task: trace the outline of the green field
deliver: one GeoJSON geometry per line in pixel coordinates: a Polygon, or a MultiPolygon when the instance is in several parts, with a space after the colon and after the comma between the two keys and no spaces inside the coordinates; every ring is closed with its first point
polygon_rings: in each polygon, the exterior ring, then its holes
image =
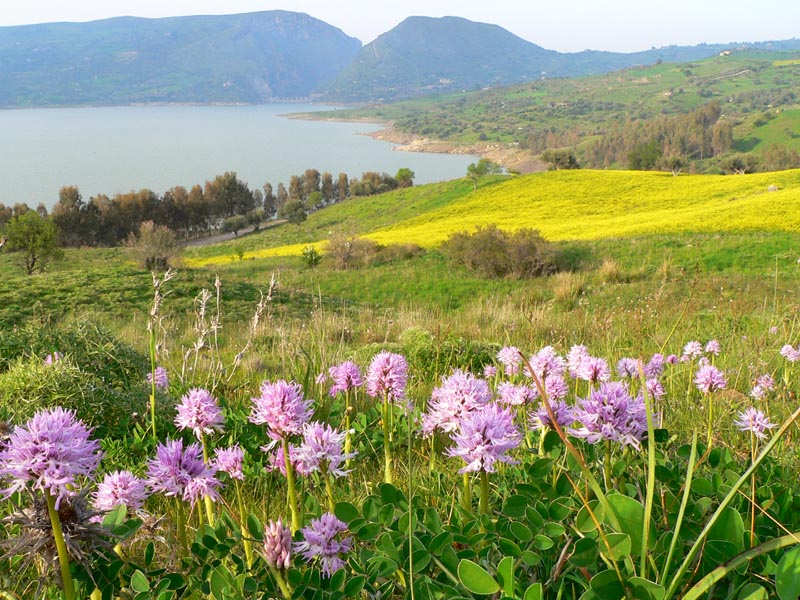
{"type": "MultiPolygon", "coordinates": [[[[780,350],[800,343],[798,312],[800,171],[725,177],[626,172],[577,171],[482,179],[476,192],[470,180],[458,180],[342,202],[312,214],[302,225],[278,224],[236,240],[187,250],[173,278],[159,285],[160,300],[154,304],[154,275],[139,268],[124,249],[71,249],[44,274],[25,277],[7,251],[0,255],[0,417],[22,426],[34,411],[57,404],[77,409],[105,452],[95,479],[122,468],[146,479],[165,440],[201,441],[210,451],[237,443],[245,452],[242,482],[224,475],[216,503],[155,492],[138,514],[116,511],[118,553],[86,548],[84,538],[73,532],[71,542],[85,549],[65,567],[75,580],[76,597],[88,597],[97,585],[110,598],[271,597],[341,600],[380,594],[384,599],[431,598],[476,600],[482,597],[592,599],[789,598],[800,575],[792,531],[800,530],[797,436],[797,368],[780,350]],[[719,341],[721,353],[705,352],[704,359],[726,377],[724,387],[702,392],[695,381],[704,362],[689,358],[668,364],[659,379],[664,397],[647,396],[648,437],[628,446],[609,439],[597,445],[570,433],[541,432],[531,427],[528,413],[539,408],[539,398],[508,412],[521,429],[506,463],[463,476],[464,460],[445,451],[457,442],[446,432],[425,438],[418,427],[456,368],[482,376],[487,365],[501,370],[484,381],[495,398],[506,383],[532,386],[530,377],[503,374],[497,351],[512,344],[530,358],[549,345],[562,358],[578,343],[614,368],[620,359],[680,355],[692,341],[719,341]],[[262,383],[294,380],[313,405],[313,418],[352,434],[352,472],[332,481],[322,469],[290,481],[271,467],[270,428],[249,418],[262,383]],[[550,277],[485,279],[451,262],[438,246],[450,233],[492,223],[511,229],[534,227],[559,246],[565,270],[550,277]],[[343,521],[344,559],[334,575],[296,550],[284,568],[269,563],[263,525],[280,517],[286,524],[295,510],[303,520],[294,541],[308,540],[311,521],[330,511],[343,521]],[[332,396],[318,377],[340,362],[352,359],[364,373],[381,350],[401,354],[407,360],[409,412],[363,390],[332,396]],[[332,233],[373,238],[384,244],[416,242],[427,250],[338,271],[329,255],[312,269],[292,250],[312,243],[321,248],[332,233]],[[200,436],[180,429],[175,408],[198,386],[212,391],[224,411],[224,428],[200,436]],[[751,406],[784,429],[768,429],[764,440],[740,431],[734,420],[751,406]],[[145,382],[151,350],[170,375],[169,388],[153,395],[145,382]],[[775,386],[762,400],[751,396],[757,377],[771,375],[775,386]],[[268,294],[257,325],[251,319],[262,294],[268,294]],[[64,357],[49,366],[43,359],[56,351],[64,357]],[[394,483],[384,483],[390,457],[394,483]]],[[[53,544],[35,545],[52,525],[43,511],[42,491],[29,482],[11,501],[1,501],[0,560],[0,598],[30,598],[44,574],[43,597],[60,598],[53,544]]],[[[575,406],[605,387],[565,375],[568,404],[575,406]]],[[[98,486],[81,476],[72,487],[92,494],[98,486]]],[[[633,398],[644,385],[635,376],[624,381],[633,398]]],[[[73,512],[63,508],[61,518],[75,530],[73,512]]],[[[0,471],[0,485],[14,479],[0,471]]]]}

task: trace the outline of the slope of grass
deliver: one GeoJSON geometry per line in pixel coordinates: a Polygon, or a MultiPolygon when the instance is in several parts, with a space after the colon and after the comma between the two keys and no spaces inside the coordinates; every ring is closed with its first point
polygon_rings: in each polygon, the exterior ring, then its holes
{"type": "Polygon", "coordinates": [[[742,176],[682,175],[678,177],[658,172],[581,170],[548,172],[513,178],[496,178],[484,181],[476,192],[466,180],[419,187],[374,197],[351,200],[315,213],[300,227],[284,225],[238,241],[193,250],[186,258],[187,264],[194,267],[237,261],[237,244],[245,258],[262,258],[272,256],[296,256],[310,243],[323,251],[326,238],[335,231],[361,235],[383,244],[413,243],[428,248],[436,247],[453,233],[491,224],[511,231],[523,228],[536,229],[549,240],[593,240],[605,238],[700,232],[761,231],[800,232],[800,170],[742,176]]]}

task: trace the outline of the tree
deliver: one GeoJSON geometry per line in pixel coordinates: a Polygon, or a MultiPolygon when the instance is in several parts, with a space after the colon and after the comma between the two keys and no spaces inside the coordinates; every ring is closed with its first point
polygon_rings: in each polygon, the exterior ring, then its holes
{"type": "Polygon", "coordinates": [[[400,188],[405,188],[413,186],[413,181],[415,174],[411,169],[407,168],[400,168],[394,178],[400,188]]]}
{"type": "Polygon", "coordinates": [[[297,225],[299,225],[307,219],[307,209],[305,204],[302,200],[290,199],[281,208],[278,214],[279,218],[284,219],[290,223],[297,225]]]}
{"type": "Polygon", "coordinates": [[[752,173],[758,169],[758,157],[749,153],[742,154],[734,154],[723,161],[720,165],[723,171],[741,175],[752,173]]]}
{"type": "Polygon", "coordinates": [[[547,150],[540,155],[540,159],[547,163],[549,170],[558,170],[579,169],[580,167],[573,152],[568,150],[547,150]]]}
{"type": "Polygon", "coordinates": [[[224,219],[222,226],[222,232],[233,232],[238,238],[238,232],[249,224],[246,215],[235,215],[224,219]]]}
{"type": "Polygon", "coordinates": [[[131,233],[127,240],[127,246],[132,249],[140,265],[149,270],[160,270],[167,269],[171,260],[179,253],[180,249],[174,232],[163,226],[156,226],[151,220],[141,223],[138,235],[131,233]]]}
{"type": "Polygon", "coordinates": [[[655,167],[662,155],[662,148],[657,140],[651,140],[648,142],[640,143],[635,146],[628,155],[628,167],[632,170],[650,170],[655,167]]]}
{"type": "Polygon", "coordinates": [[[336,188],[337,197],[339,202],[344,201],[348,197],[350,193],[349,188],[349,181],[348,177],[346,173],[339,173],[338,178],[338,182],[336,188]]]}
{"type": "Polygon", "coordinates": [[[281,210],[285,205],[289,199],[288,193],[283,183],[282,182],[278,184],[276,196],[276,214],[279,215],[281,210]]]}
{"type": "Polygon", "coordinates": [[[16,253],[17,261],[28,276],[37,272],[43,272],[50,261],[57,260],[64,256],[58,245],[58,228],[53,220],[44,218],[36,211],[30,210],[19,215],[12,217],[3,230],[3,235],[6,240],[6,247],[11,251],[16,253]]]}
{"type": "Polygon", "coordinates": [[[63,244],[67,246],[80,246],[83,240],[82,223],[81,213],[84,205],[81,194],[78,188],[74,186],[64,186],[59,191],[59,199],[52,212],[54,222],[60,231],[63,244]]]}
{"type": "Polygon", "coordinates": [[[482,158],[476,163],[471,163],[467,168],[467,175],[473,182],[475,191],[477,190],[478,184],[478,179],[486,175],[498,173],[501,171],[501,167],[487,158],[482,158]]]}
{"type": "Polygon", "coordinates": [[[272,185],[268,182],[263,185],[264,192],[263,201],[263,206],[266,217],[269,219],[273,218],[277,212],[277,199],[273,191],[272,185]]]}
{"type": "Polygon", "coordinates": [[[800,156],[796,150],[788,148],[779,144],[772,144],[763,152],[764,166],[766,171],[776,171],[796,168],[800,167],[800,156]]]}
{"type": "Polygon", "coordinates": [[[329,204],[335,201],[336,192],[332,174],[326,171],[322,175],[320,190],[325,204],[329,204]]]}
{"type": "Polygon", "coordinates": [[[663,161],[664,167],[671,172],[673,176],[677,176],[687,165],[686,161],[682,157],[678,156],[671,156],[663,161]]]}

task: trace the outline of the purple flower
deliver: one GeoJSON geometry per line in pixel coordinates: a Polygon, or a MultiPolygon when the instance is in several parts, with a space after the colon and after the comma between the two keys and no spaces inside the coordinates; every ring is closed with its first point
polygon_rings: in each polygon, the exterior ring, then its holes
{"type": "Polygon", "coordinates": [[[694,381],[698,389],[705,394],[711,393],[726,388],[727,382],[724,373],[712,365],[704,365],[699,368],[694,381]]]}
{"type": "Polygon", "coordinates": [[[282,520],[272,521],[264,525],[264,553],[267,564],[276,569],[288,569],[291,563],[292,536],[290,528],[283,524],[282,520]]]}
{"type": "Polygon", "coordinates": [[[47,355],[44,360],[44,365],[51,365],[62,360],[63,360],[63,354],[57,351],[47,355]]]}
{"type": "Polygon", "coordinates": [[[658,378],[654,377],[646,380],[646,387],[651,397],[655,399],[662,399],[665,395],[665,391],[662,384],[658,378]]]}
{"type": "Polygon", "coordinates": [[[768,331],[769,331],[769,334],[774,335],[778,333],[778,327],[776,326],[771,326],[768,331]]]}
{"type": "Polygon", "coordinates": [[[569,374],[572,378],[577,378],[584,361],[590,357],[590,355],[585,345],[573,345],[567,354],[567,366],[569,374]]]}
{"type": "MultiPolygon", "coordinates": [[[[260,447],[261,450],[268,454],[268,461],[264,469],[269,472],[279,471],[285,477],[287,473],[283,449],[282,445],[274,442],[269,445],[260,447]]],[[[312,472],[303,460],[299,450],[299,445],[292,444],[288,444],[290,461],[293,471],[302,476],[307,476],[312,472]]]]}
{"type": "Polygon", "coordinates": [[[577,378],[583,380],[587,381],[593,384],[602,381],[608,381],[611,377],[611,372],[608,364],[604,359],[597,357],[587,356],[582,362],[576,372],[577,378]]]}
{"type": "Polygon", "coordinates": [[[323,371],[318,374],[315,379],[315,384],[321,386],[325,385],[329,376],[323,371]]]}
{"type": "Polygon", "coordinates": [[[639,361],[633,358],[625,357],[619,360],[616,367],[619,378],[638,378],[639,376],[638,367],[639,361]]]}
{"type": "Polygon", "coordinates": [[[494,472],[497,461],[513,464],[517,463],[506,454],[519,446],[521,439],[520,432],[514,424],[510,408],[504,409],[494,402],[480,407],[465,416],[460,423],[459,430],[451,434],[451,438],[457,445],[447,450],[447,455],[461,457],[467,464],[458,473],[486,471],[494,472]]]}
{"type": "Polygon", "coordinates": [[[376,355],[369,364],[366,386],[368,395],[374,398],[386,398],[391,402],[398,403],[405,398],[405,391],[408,373],[408,366],[405,358],[401,355],[384,351],[376,355]]]}
{"type": "Polygon", "coordinates": [[[518,348],[514,346],[505,346],[499,350],[496,356],[497,360],[503,365],[505,374],[509,376],[513,376],[519,372],[522,357],[518,348]]]}
{"type": "Polygon", "coordinates": [[[61,500],[74,495],[80,477],[91,477],[98,465],[102,455],[99,441],[89,439],[92,430],[77,418],[74,411],[57,407],[39,411],[24,425],[16,427],[6,440],[0,445],[0,481],[9,480],[10,486],[0,492],[5,499],[15,492],[24,488],[27,483],[31,483],[33,489],[47,492],[56,499],[56,508],[60,505],[61,500]]]}
{"type": "Polygon", "coordinates": [[[557,400],[565,398],[569,392],[569,388],[562,375],[559,375],[555,373],[547,374],[547,376],[544,381],[545,392],[546,392],[548,399],[557,400]]]}
{"type": "Polygon", "coordinates": [[[194,388],[181,398],[181,402],[177,406],[177,414],[174,421],[179,430],[190,429],[199,440],[204,434],[210,434],[215,431],[223,431],[224,417],[216,399],[209,391],[201,388],[194,388]]]}
{"type": "Polygon", "coordinates": [[[193,503],[203,496],[208,496],[215,501],[220,498],[218,490],[221,484],[216,476],[216,468],[205,464],[203,460],[201,447],[196,443],[192,443],[184,449],[182,440],[169,440],[165,443],[159,444],[156,450],[156,457],[149,461],[147,482],[151,490],[156,493],[162,493],[167,496],[178,496],[185,500],[193,503]]]}
{"type": "MultiPolygon", "coordinates": [[[[544,380],[549,375],[561,376],[566,372],[567,364],[566,360],[557,354],[551,346],[545,346],[536,354],[530,357],[529,364],[534,373],[540,380],[544,380]]],[[[530,376],[530,372],[525,374],[530,376]]]]}
{"type": "MultiPolygon", "coordinates": [[[[573,407],[562,400],[549,403],[556,419],[556,423],[563,429],[574,424],[573,407]]],[[[531,428],[535,430],[548,429],[555,429],[551,419],[543,403],[542,402],[537,410],[530,412],[528,417],[531,428]]]]}
{"type": "Polygon", "coordinates": [[[472,373],[456,370],[450,375],[442,378],[442,384],[433,390],[428,404],[427,411],[422,417],[422,431],[427,436],[433,434],[436,429],[449,433],[457,430],[460,419],[466,414],[489,402],[491,398],[491,393],[487,381],[476,378],[472,373]]]}
{"type": "Polygon", "coordinates": [[[574,413],[575,420],[582,426],[569,431],[572,435],[585,439],[591,444],[608,440],[620,443],[624,446],[631,445],[638,449],[647,429],[646,411],[642,395],[634,398],[630,396],[627,384],[623,382],[603,382],[597,390],[592,390],[588,398],[579,400],[579,404],[574,413]]]}
{"type": "Polygon", "coordinates": [[[334,397],[341,392],[347,392],[355,389],[363,385],[363,380],[358,366],[353,361],[347,361],[329,368],[328,373],[333,382],[329,392],[330,396],[334,397]]]}
{"type": "Polygon", "coordinates": [[[232,478],[240,480],[244,480],[243,467],[244,452],[242,448],[237,444],[228,448],[219,448],[215,449],[215,459],[214,464],[218,471],[222,471],[227,473],[232,478]]]}
{"type": "Polygon", "coordinates": [[[794,363],[800,360],[800,348],[796,349],[791,345],[787,344],[782,347],[779,353],[790,362],[794,363]]]}
{"type": "Polygon", "coordinates": [[[657,353],[652,356],[650,360],[643,368],[644,374],[647,379],[650,379],[658,377],[663,373],[666,360],[662,354],[657,353]]]}
{"type": "Polygon", "coordinates": [[[497,369],[494,365],[488,364],[483,367],[483,378],[490,379],[496,377],[497,373],[497,369]]]}
{"type": "Polygon", "coordinates": [[[325,471],[337,477],[345,476],[348,472],[341,469],[342,465],[348,460],[355,457],[357,453],[343,454],[342,447],[346,436],[346,432],[338,432],[329,425],[317,421],[303,426],[303,441],[297,449],[297,458],[305,467],[308,472],[322,470],[324,464],[325,471]]]}
{"type": "Polygon", "coordinates": [[[498,401],[503,404],[513,406],[518,406],[526,404],[538,397],[538,390],[534,387],[522,384],[517,385],[509,382],[503,382],[497,387],[498,401]]]}
{"type": "Polygon", "coordinates": [[[763,374],[756,379],[756,383],[750,393],[751,397],[758,400],[762,400],[767,396],[768,392],[775,390],[775,382],[773,378],[770,374],[763,374]]]}
{"type": "Polygon", "coordinates": [[[118,506],[125,505],[129,511],[135,512],[141,510],[148,495],[145,480],[137,477],[127,470],[118,470],[107,474],[98,486],[94,496],[94,507],[100,511],[109,511],[118,506]]]}
{"type": "Polygon", "coordinates": [[[777,425],[770,422],[762,411],[750,407],[740,413],[734,423],[740,431],[751,433],[760,439],[766,439],[766,430],[776,427],[777,425]]]}
{"type": "Polygon", "coordinates": [[[329,578],[339,569],[345,566],[345,562],[341,555],[349,552],[352,548],[352,538],[339,535],[347,530],[347,525],[332,514],[326,512],[320,518],[312,520],[309,526],[302,528],[303,542],[294,542],[293,546],[295,551],[301,554],[308,563],[319,559],[323,574],[329,578]]]}
{"type": "MultiPolygon", "coordinates": [[[[169,388],[167,369],[162,366],[160,366],[155,368],[155,387],[160,390],[165,391],[169,388]]],[[[152,385],[153,379],[153,372],[147,374],[147,382],[152,385]]]]}
{"type": "Polygon", "coordinates": [[[716,356],[720,355],[721,349],[721,345],[718,340],[712,339],[706,343],[704,350],[708,354],[716,356]]]}
{"type": "Polygon", "coordinates": [[[669,354],[666,359],[666,363],[671,364],[677,364],[679,361],[678,356],[674,354],[669,354]]]}
{"type": "Polygon", "coordinates": [[[698,358],[703,355],[704,350],[702,344],[698,341],[690,341],[684,346],[683,353],[681,360],[684,362],[692,360],[695,358],[698,358]]]}
{"type": "Polygon", "coordinates": [[[274,439],[282,439],[291,435],[301,433],[303,424],[309,420],[313,412],[312,401],[304,399],[303,391],[300,385],[294,382],[289,383],[283,380],[273,383],[265,381],[261,385],[261,397],[251,399],[253,404],[249,420],[255,424],[266,424],[269,429],[269,435],[274,439]]]}

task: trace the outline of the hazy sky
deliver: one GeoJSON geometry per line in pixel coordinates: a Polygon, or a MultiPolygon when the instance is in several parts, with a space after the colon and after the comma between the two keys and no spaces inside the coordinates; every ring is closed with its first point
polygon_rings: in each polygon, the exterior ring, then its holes
{"type": "Polygon", "coordinates": [[[645,0],[572,0],[565,1],[533,0],[288,0],[281,2],[266,0],[5,0],[0,15],[0,26],[61,21],[86,21],[124,15],[152,18],[196,14],[226,14],[277,9],[304,12],[329,23],[366,43],[393,27],[408,16],[421,15],[436,17],[451,15],[502,26],[518,36],[547,48],[562,51],[579,51],[587,48],[627,52],[674,44],[686,45],[704,42],[760,41],[793,38],[800,35],[800,0],[663,0],[656,2],[645,0]]]}

